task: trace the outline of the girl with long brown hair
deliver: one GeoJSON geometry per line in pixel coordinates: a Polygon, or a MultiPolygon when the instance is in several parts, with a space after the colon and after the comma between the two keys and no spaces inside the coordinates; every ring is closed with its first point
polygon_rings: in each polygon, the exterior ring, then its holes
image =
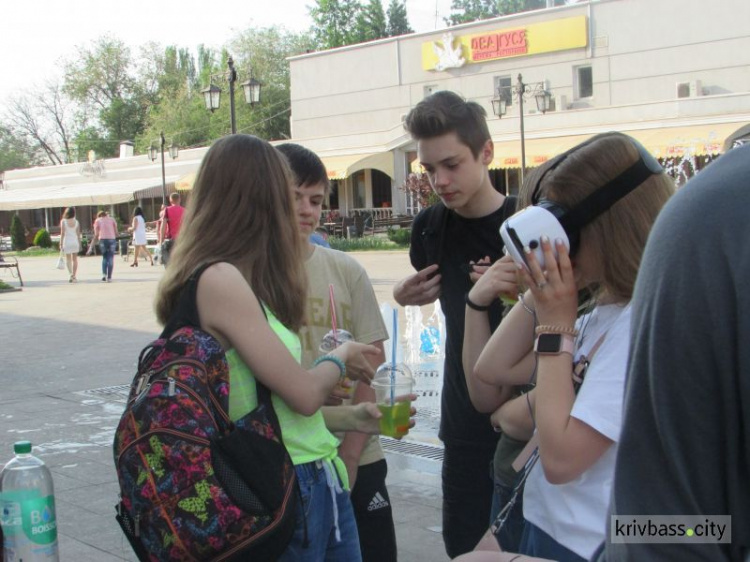
{"type": "MultiPolygon", "coordinates": [[[[374,372],[366,356],[379,353],[376,347],[348,341],[321,360],[309,371],[300,367],[301,345],[296,333],[303,324],[307,286],[301,240],[296,223],[292,177],[282,156],[268,143],[250,135],[229,135],[215,142],[203,159],[171,258],[170,265],[160,283],[155,306],[159,321],[165,325],[175,312],[177,302],[190,276],[205,266],[197,281],[196,306],[202,329],[214,335],[226,351],[230,369],[229,416],[236,420],[254,408],[257,402],[254,382],[255,378],[271,390],[274,408],[280,421],[284,442],[296,467],[301,494],[296,533],[281,560],[360,560],[356,526],[348,493],[346,469],[337,454],[338,440],[327,430],[320,408],[344,372],[352,379],[368,380],[374,372]]],[[[330,429],[356,429],[350,426],[330,429]]]]}

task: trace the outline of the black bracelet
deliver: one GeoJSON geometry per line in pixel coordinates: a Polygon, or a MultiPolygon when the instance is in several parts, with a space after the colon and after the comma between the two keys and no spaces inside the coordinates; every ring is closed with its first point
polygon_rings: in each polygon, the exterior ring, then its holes
{"type": "Polygon", "coordinates": [[[491,308],[491,304],[486,306],[482,306],[478,305],[470,300],[468,291],[465,295],[465,302],[468,307],[476,311],[485,312],[491,308]]]}

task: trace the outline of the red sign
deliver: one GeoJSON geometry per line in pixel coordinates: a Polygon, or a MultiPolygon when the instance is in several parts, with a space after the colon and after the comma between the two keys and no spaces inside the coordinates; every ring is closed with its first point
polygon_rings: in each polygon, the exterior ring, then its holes
{"type": "Polygon", "coordinates": [[[528,51],[528,47],[526,35],[526,29],[520,29],[478,36],[471,39],[471,59],[475,61],[488,60],[517,55],[526,54],[528,51]]]}

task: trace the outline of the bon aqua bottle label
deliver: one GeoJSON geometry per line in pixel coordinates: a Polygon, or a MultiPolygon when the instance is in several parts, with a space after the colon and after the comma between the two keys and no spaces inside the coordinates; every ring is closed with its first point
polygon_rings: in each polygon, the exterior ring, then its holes
{"type": "Polygon", "coordinates": [[[54,496],[40,497],[38,493],[22,492],[21,491],[4,493],[0,499],[0,508],[2,512],[2,523],[6,541],[15,542],[23,537],[30,542],[40,546],[54,544],[57,539],[57,529],[54,496]]]}

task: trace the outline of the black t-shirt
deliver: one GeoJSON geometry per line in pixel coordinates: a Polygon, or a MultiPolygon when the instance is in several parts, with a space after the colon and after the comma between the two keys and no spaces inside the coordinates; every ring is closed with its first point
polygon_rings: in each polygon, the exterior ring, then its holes
{"type": "MultiPolygon", "coordinates": [[[[460,216],[439,203],[421,211],[414,220],[412,231],[410,257],[412,265],[418,271],[436,262],[440,254],[441,292],[440,303],[446,319],[446,351],[441,408],[440,437],[443,441],[458,444],[481,444],[494,447],[500,435],[493,430],[488,414],[477,413],[470,401],[462,364],[462,349],[464,333],[465,295],[472,286],[467,268],[469,261],[479,261],[488,255],[493,262],[502,257],[504,245],[499,234],[499,228],[504,219],[512,213],[515,207],[514,199],[506,198],[505,203],[496,211],[484,217],[469,219],[460,216]],[[445,234],[440,235],[444,224],[445,234]],[[442,251],[438,250],[442,239],[442,251]],[[438,213],[438,221],[433,213],[438,213]]],[[[492,331],[499,325],[502,314],[502,305],[498,299],[488,312],[492,331]]]]}
{"type": "Polygon", "coordinates": [[[608,562],[629,562],[657,560],[702,561],[746,560],[750,543],[750,293],[747,288],[750,277],[750,220],[750,146],[733,149],[702,171],[673,197],[658,217],[645,250],[632,301],[631,355],[626,386],[623,428],[619,444],[610,513],[628,520],[628,515],[732,515],[732,544],[695,544],[687,539],[679,544],[621,544],[608,541],[602,559],[608,562]]]}

